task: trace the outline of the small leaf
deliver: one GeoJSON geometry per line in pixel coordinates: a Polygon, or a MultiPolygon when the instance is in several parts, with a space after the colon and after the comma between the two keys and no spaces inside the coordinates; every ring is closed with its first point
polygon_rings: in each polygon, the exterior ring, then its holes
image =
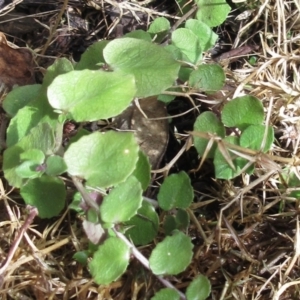
{"type": "Polygon", "coordinates": [[[25,106],[35,98],[37,97],[41,90],[41,85],[39,84],[33,84],[35,85],[19,86],[17,87],[12,90],[5,98],[3,102],[3,108],[6,112],[8,114],[11,116],[15,116],[17,114],[18,110],[24,107],[25,106]]]}
{"type": "Polygon", "coordinates": [[[124,234],[131,240],[132,240],[135,245],[145,245],[153,241],[157,234],[158,230],[159,221],[158,216],[155,210],[152,205],[145,201],[143,201],[142,206],[134,217],[124,224],[130,228],[124,234]]]}
{"type": "Polygon", "coordinates": [[[68,73],[74,69],[72,64],[68,59],[64,58],[58,58],[60,59],[56,59],[54,63],[48,68],[43,81],[43,85],[41,85],[45,88],[47,88],[57,76],[68,73]]]}
{"type": "Polygon", "coordinates": [[[124,37],[133,38],[143,40],[150,42],[152,41],[151,35],[147,32],[146,32],[143,30],[134,30],[136,31],[132,31],[124,35],[124,37]]]}
{"type": "Polygon", "coordinates": [[[50,218],[58,215],[65,206],[66,190],[63,181],[59,178],[53,177],[46,175],[41,176],[43,177],[33,179],[28,181],[28,183],[21,188],[20,193],[24,200],[26,204],[31,205],[37,207],[39,213],[39,217],[44,218],[50,218]]]}
{"type": "MultiPolygon", "coordinates": [[[[246,159],[239,157],[231,152],[229,151],[228,151],[231,157],[233,163],[235,167],[235,170],[231,168],[227,161],[219,149],[217,149],[214,156],[215,176],[220,179],[225,179],[229,180],[235,177],[240,174],[241,171],[248,162],[246,159]]],[[[229,136],[224,138],[224,141],[228,142],[235,145],[239,145],[239,138],[235,136],[229,136]]],[[[253,167],[249,167],[251,168],[248,168],[247,172],[251,173],[253,169],[253,167]]]]}
{"type": "Polygon", "coordinates": [[[84,70],[82,71],[74,71],[57,77],[48,88],[48,99],[52,107],[64,113],[70,113],[72,118],[77,122],[86,121],[92,121],[114,117],[119,114],[129,105],[133,98],[136,91],[134,79],[133,75],[126,75],[120,72],[109,72],[84,70]]]}
{"type": "Polygon", "coordinates": [[[29,160],[34,162],[38,164],[42,163],[44,161],[45,157],[44,153],[41,150],[37,149],[30,149],[24,152],[20,155],[20,159],[23,161],[29,160]]]}
{"type": "Polygon", "coordinates": [[[257,98],[252,96],[246,95],[247,96],[238,97],[232,100],[225,105],[222,112],[221,119],[225,126],[232,127],[237,127],[242,130],[243,130],[250,125],[255,125],[262,124],[264,117],[264,112],[262,102],[257,98]]]}
{"type": "Polygon", "coordinates": [[[116,39],[110,42],[104,49],[104,55],[106,62],[115,70],[123,71],[126,74],[134,75],[137,87],[136,97],[146,97],[159,94],[168,88],[172,86],[177,76],[180,64],[173,59],[171,54],[167,52],[164,48],[146,41],[130,38],[124,38],[120,39],[116,39]]]}
{"type": "Polygon", "coordinates": [[[165,289],[162,289],[158,292],[156,293],[154,297],[151,298],[151,300],[170,300],[168,299],[176,300],[180,300],[180,296],[177,291],[173,290],[175,289],[167,288],[163,288],[165,289]]]}
{"type": "Polygon", "coordinates": [[[69,208],[76,211],[79,214],[83,214],[83,211],[84,213],[82,206],[81,208],[82,202],[82,197],[80,193],[78,192],[76,192],[73,196],[72,202],[69,204],[69,208]]]}
{"type": "Polygon", "coordinates": [[[88,256],[89,256],[87,251],[79,251],[75,253],[72,258],[81,264],[85,266],[87,265],[88,260],[88,256]]]}
{"type": "Polygon", "coordinates": [[[182,66],[180,69],[179,74],[179,79],[183,81],[183,82],[187,82],[189,80],[190,76],[193,71],[191,68],[182,66]]]}
{"type": "MultiPolygon", "coordinates": [[[[240,139],[240,146],[244,147],[248,149],[259,150],[261,150],[261,146],[262,144],[263,138],[266,128],[266,126],[262,125],[252,125],[248,127],[242,132],[240,139]]],[[[264,147],[263,152],[266,152],[270,150],[272,145],[274,141],[274,130],[273,128],[268,126],[267,131],[268,129],[265,146],[264,147]]]]}
{"type": "Polygon", "coordinates": [[[184,28],[179,28],[172,33],[172,44],[179,48],[183,54],[183,60],[195,64],[201,60],[202,58],[202,54],[203,50],[201,49],[200,42],[198,38],[190,29],[184,28]]]}
{"type": "Polygon", "coordinates": [[[190,263],[192,258],[193,253],[192,251],[193,245],[191,242],[191,238],[187,236],[181,232],[176,231],[173,236],[169,236],[165,238],[162,242],[158,243],[152,252],[149,261],[150,267],[154,274],[159,275],[175,275],[185,270],[190,263]]]}
{"type": "Polygon", "coordinates": [[[65,162],[62,157],[57,155],[52,155],[54,156],[49,156],[46,160],[46,174],[54,176],[57,176],[67,171],[67,166],[65,162]]]}
{"type": "Polygon", "coordinates": [[[202,22],[198,20],[194,19],[188,19],[185,24],[185,28],[189,29],[199,38],[200,46],[202,50],[202,51],[206,51],[212,48],[215,44],[218,38],[218,35],[213,32],[209,26],[202,22]]]}
{"type": "Polygon", "coordinates": [[[212,92],[219,91],[223,86],[225,82],[225,75],[223,70],[219,65],[215,64],[210,64],[204,65],[204,64],[199,66],[197,70],[192,71],[191,75],[190,73],[189,83],[191,87],[207,92],[212,92]]]}
{"type": "Polygon", "coordinates": [[[161,32],[165,32],[169,30],[171,28],[169,20],[163,17],[158,17],[154,19],[154,20],[150,25],[148,31],[150,33],[157,34],[161,32]]]}
{"type": "Polygon", "coordinates": [[[158,202],[160,207],[165,210],[170,210],[174,208],[187,208],[191,203],[193,199],[194,195],[189,176],[184,172],[182,171],[177,174],[173,174],[167,177],[164,181],[160,188],[157,198],[158,198],[158,202]]]}
{"type": "Polygon", "coordinates": [[[127,221],[133,217],[137,212],[141,205],[142,201],[142,190],[141,185],[137,179],[133,176],[131,176],[124,182],[119,184],[113,189],[112,189],[108,195],[104,197],[103,203],[101,204],[100,209],[101,218],[104,222],[109,223],[118,223],[127,221]]]}
{"type": "MultiPolygon", "coordinates": [[[[282,184],[280,184],[280,188],[282,188],[286,189],[286,185],[290,188],[297,188],[300,186],[300,180],[298,176],[298,167],[296,166],[290,166],[288,167],[283,169],[282,172],[282,177],[284,185],[282,184]]],[[[288,195],[289,197],[300,198],[300,190],[297,189],[293,191],[292,189],[291,190],[291,191],[288,195]]]]}
{"type": "Polygon", "coordinates": [[[149,161],[149,158],[141,151],[139,151],[139,158],[137,162],[136,167],[132,174],[134,176],[139,180],[142,186],[143,191],[145,191],[147,189],[151,179],[151,175],[150,173],[151,169],[149,161]]]}
{"type": "Polygon", "coordinates": [[[153,37],[154,38],[155,36],[154,42],[157,43],[161,43],[170,29],[171,28],[169,20],[163,17],[158,17],[154,19],[154,20],[150,25],[148,31],[153,37]]]}
{"type": "Polygon", "coordinates": [[[45,157],[44,153],[41,150],[37,149],[31,149],[24,152],[20,154],[20,160],[23,162],[18,166],[16,168],[16,174],[21,177],[24,178],[35,178],[41,176],[42,172],[41,171],[43,170],[38,170],[38,166],[42,164],[43,164],[45,157]]]}
{"type": "Polygon", "coordinates": [[[42,123],[37,126],[33,128],[28,135],[15,145],[6,149],[3,155],[3,169],[5,177],[8,180],[9,184],[15,187],[20,187],[23,181],[21,177],[16,174],[16,169],[19,165],[21,160],[20,158],[23,152],[27,150],[36,149],[41,150],[45,154],[52,154],[52,151],[55,145],[54,136],[54,131],[48,124],[42,123]]]}
{"type": "Polygon", "coordinates": [[[129,247],[121,240],[115,237],[111,237],[106,240],[104,244],[100,246],[96,252],[95,252],[92,260],[89,264],[90,271],[96,283],[106,285],[114,281],[120,277],[125,271],[129,263],[130,251],[129,247]]]}
{"type": "Polygon", "coordinates": [[[23,179],[31,179],[39,177],[43,174],[43,172],[38,170],[38,168],[39,166],[35,163],[31,161],[25,161],[18,166],[15,171],[17,175],[23,179]]]}
{"type": "Polygon", "coordinates": [[[54,128],[56,127],[58,115],[54,112],[52,107],[49,104],[46,96],[46,92],[41,88],[41,92],[36,98],[23,108],[19,109],[16,115],[12,119],[7,130],[7,146],[9,147],[15,144],[28,134],[32,129],[40,123],[46,123],[54,128]]]}
{"type": "Polygon", "coordinates": [[[173,231],[177,229],[177,223],[175,217],[172,215],[167,215],[164,220],[163,227],[164,231],[166,235],[170,235],[174,232],[173,231]]]}
{"type": "Polygon", "coordinates": [[[209,26],[211,27],[215,27],[221,24],[226,20],[227,16],[231,9],[229,5],[226,2],[226,0],[196,0],[197,5],[199,9],[197,12],[197,19],[203,22],[209,26]]]}
{"type": "Polygon", "coordinates": [[[105,61],[103,55],[103,50],[105,46],[110,42],[106,40],[102,40],[93,44],[87,48],[85,52],[81,55],[80,61],[76,64],[74,69],[77,70],[82,70],[86,69],[93,70],[99,70],[101,65],[105,63],[105,61]]]}
{"type": "Polygon", "coordinates": [[[177,229],[180,230],[186,230],[189,225],[190,219],[188,213],[187,214],[186,210],[180,209],[178,209],[175,215],[167,215],[165,218],[163,226],[164,230],[166,235],[171,235],[173,231],[177,229]]]}
{"type": "Polygon", "coordinates": [[[100,187],[105,188],[119,183],[126,180],[126,179],[133,171],[136,165],[138,158],[138,154],[139,148],[132,133],[118,132],[108,131],[110,132],[102,133],[96,132],[89,135],[81,137],[78,141],[69,146],[65,153],[64,158],[68,168],[68,171],[71,175],[80,177],[87,180],[87,184],[93,187],[100,187]]]}
{"type": "Polygon", "coordinates": [[[188,0],[177,0],[176,3],[177,7],[178,5],[178,10],[177,12],[179,16],[182,16],[190,11],[193,7],[194,3],[192,3],[188,0]]]}
{"type": "Polygon", "coordinates": [[[177,96],[169,95],[168,95],[163,94],[159,95],[157,99],[162,102],[166,104],[168,104],[173,101],[176,97],[177,96]]]}
{"type": "Polygon", "coordinates": [[[193,280],[188,287],[186,292],[187,300],[203,300],[207,299],[211,292],[211,285],[207,277],[203,275],[200,275],[193,279],[193,280]]]}
{"type": "Polygon", "coordinates": [[[176,214],[175,217],[176,222],[178,231],[179,230],[186,230],[188,228],[190,221],[189,215],[186,210],[180,209],[178,209],[176,214]]]}
{"type": "MultiPolygon", "coordinates": [[[[194,131],[202,132],[206,133],[210,133],[218,136],[223,137],[225,136],[225,129],[222,123],[212,112],[208,111],[201,114],[197,118],[194,124],[194,131]]],[[[201,156],[203,155],[207,146],[209,142],[209,140],[204,138],[196,137],[194,137],[194,144],[197,151],[201,156]]],[[[217,145],[213,145],[207,157],[211,159],[214,155],[215,150],[217,145]]]]}

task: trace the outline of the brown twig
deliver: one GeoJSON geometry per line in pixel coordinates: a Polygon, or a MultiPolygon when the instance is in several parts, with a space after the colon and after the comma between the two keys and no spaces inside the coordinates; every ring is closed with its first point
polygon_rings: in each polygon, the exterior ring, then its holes
{"type": "Polygon", "coordinates": [[[34,219],[38,214],[38,211],[36,207],[34,207],[28,206],[29,210],[29,214],[27,218],[21,228],[9,251],[7,256],[5,260],[1,265],[0,270],[0,286],[2,286],[3,275],[10,263],[20,243],[20,242],[26,231],[32,223],[34,219]]]}

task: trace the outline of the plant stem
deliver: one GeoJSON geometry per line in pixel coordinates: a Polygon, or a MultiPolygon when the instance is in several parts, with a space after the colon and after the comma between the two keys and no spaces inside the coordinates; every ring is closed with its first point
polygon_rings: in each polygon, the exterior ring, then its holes
{"type": "Polygon", "coordinates": [[[36,216],[38,215],[38,211],[36,207],[34,207],[28,206],[29,210],[29,215],[28,215],[17,236],[9,250],[7,257],[3,263],[1,264],[0,271],[0,277],[1,275],[0,282],[0,286],[2,286],[2,276],[5,271],[9,265],[19,245],[24,234],[31,224],[36,216]]]}
{"type": "Polygon", "coordinates": [[[71,176],[72,180],[75,186],[81,195],[83,199],[89,207],[93,208],[97,211],[99,211],[99,207],[96,202],[92,199],[91,198],[85,189],[80,179],[74,176],[71,176]]]}
{"type": "Polygon", "coordinates": [[[61,20],[63,14],[67,7],[68,1],[69,0],[64,0],[63,5],[58,15],[55,23],[51,30],[51,27],[50,29],[50,33],[48,38],[44,46],[40,55],[44,55],[46,51],[49,46],[52,39],[59,24],[61,20]]]}

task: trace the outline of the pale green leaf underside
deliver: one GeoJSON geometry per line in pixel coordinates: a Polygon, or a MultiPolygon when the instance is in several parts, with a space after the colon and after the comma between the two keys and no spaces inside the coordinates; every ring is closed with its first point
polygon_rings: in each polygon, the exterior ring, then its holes
{"type": "Polygon", "coordinates": [[[108,195],[104,197],[103,203],[101,204],[100,209],[101,218],[104,222],[109,223],[118,223],[127,221],[133,217],[137,212],[141,205],[142,201],[142,190],[141,185],[137,179],[133,176],[130,176],[126,181],[119,184],[113,189],[112,189],[108,195]]]}
{"type": "Polygon", "coordinates": [[[81,137],[77,142],[72,143],[65,153],[64,158],[68,168],[68,171],[71,175],[80,177],[85,179],[90,186],[103,188],[115,185],[125,180],[134,170],[138,157],[139,148],[132,133],[117,132],[111,131],[110,132],[102,133],[96,132],[86,136],[81,137]]]}
{"type": "Polygon", "coordinates": [[[145,97],[159,94],[173,85],[178,73],[180,65],[173,59],[171,54],[164,49],[164,48],[147,41],[131,38],[124,38],[111,41],[105,48],[103,54],[106,61],[114,70],[122,71],[126,74],[130,74],[134,75],[136,82],[137,90],[136,97],[145,97]]]}
{"type": "Polygon", "coordinates": [[[117,279],[121,276],[126,269],[129,261],[130,251],[129,247],[121,240],[115,237],[110,237],[112,238],[107,239],[104,244],[100,246],[96,252],[95,252],[92,260],[89,264],[90,271],[94,279],[97,284],[108,284],[117,279]]]}

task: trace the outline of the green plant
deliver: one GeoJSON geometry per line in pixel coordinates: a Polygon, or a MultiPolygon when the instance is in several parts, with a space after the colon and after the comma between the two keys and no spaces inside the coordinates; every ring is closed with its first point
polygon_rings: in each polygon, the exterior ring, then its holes
{"type": "Polygon", "coordinates": [[[199,154],[203,157],[213,158],[213,162],[215,167],[215,177],[222,179],[230,179],[235,177],[244,172],[252,174],[254,170],[255,157],[250,156],[253,152],[244,153],[244,149],[265,153],[270,150],[274,140],[274,131],[272,127],[263,125],[264,115],[263,106],[259,99],[252,96],[242,96],[234,99],[227,103],[222,110],[221,121],[211,112],[204,112],[198,117],[194,125],[194,131],[211,134],[210,135],[201,137],[196,133],[194,144],[199,154]],[[231,128],[230,135],[225,136],[225,126],[231,128]],[[232,150],[231,146],[236,146],[232,150]],[[242,150],[242,153],[236,150],[242,150]]]}
{"type": "MultiPolygon", "coordinates": [[[[161,299],[170,295],[184,299],[204,299],[210,294],[210,284],[207,278],[201,275],[195,277],[183,295],[163,275],[175,275],[185,270],[193,258],[193,245],[190,237],[184,233],[190,223],[188,209],[193,199],[193,190],[188,175],[182,172],[168,176],[159,189],[158,202],[146,200],[142,195],[150,183],[150,165],[147,157],[141,152],[133,134],[129,132],[90,132],[82,128],[65,145],[64,140],[64,126],[69,119],[80,124],[115,117],[127,108],[135,97],[142,98],[159,95],[162,100],[171,101],[177,94],[189,96],[200,91],[210,93],[222,88],[225,78],[222,68],[214,64],[203,64],[202,53],[214,46],[217,36],[210,28],[224,22],[230,7],[223,1],[218,0],[206,5],[204,1],[197,1],[198,8],[197,19],[189,19],[182,28],[172,28],[171,43],[163,47],[157,44],[164,40],[171,30],[168,20],[160,17],[154,21],[148,32],[140,31],[133,32],[122,38],[111,41],[101,41],[88,48],[78,63],[74,65],[66,59],[58,59],[47,71],[42,84],[15,88],[5,99],[3,106],[12,119],[7,131],[7,148],[4,152],[3,163],[4,174],[10,185],[20,189],[20,193],[26,203],[37,207],[40,218],[48,218],[58,215],[65,206],[66,188],[62,175],[68,173],[78,191],[70,206],[86,216],[83,226],[90,241],[88,249],[75,254],[74,258],[88,266],[97,284],[109,284],[125,272],[132,254],[168,288],[159,292],[153,299],[161,299]],[[145,258],[135,246],[150,243],[157,235],[159,225],[157,207],[167,212],[163,226],[167,237],[157,244],[149,258],[145,258]]],[[[195,130],[225,136],[224,127],[212,113],[202,113],[195,124],[195,130]],[[210,132],[204,122],[211,122],[216,130],[210,132]]],[[[226,121],[226,108],[231,113],[230,102],[224,109],[222,119],[225,125],[239,128],[245,133],[250,126],[261,126],[261,115],[250,120],[247,124],[236,122],[226,121]]],[[[208,141],[195,137],[195,146],[200,154],[205,154],[208,141]]],[[[212,147],[206,156],[215,158],[215,166],[221,166],[216,149],[212,147]]],[[[251,148],[242,138],[233,142],[251,148]]],[[[232,162],[228,158],[221,162],[232,167],[232,162]]],[[[234,165],[243,168],[237,162],[232,158],[234,165]]]]}

